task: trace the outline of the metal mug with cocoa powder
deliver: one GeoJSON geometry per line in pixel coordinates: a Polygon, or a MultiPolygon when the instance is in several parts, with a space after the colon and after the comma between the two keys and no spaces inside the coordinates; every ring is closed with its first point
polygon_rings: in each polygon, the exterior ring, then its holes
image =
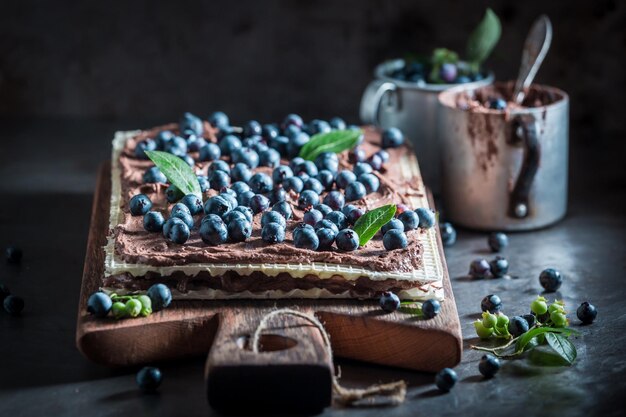
{"type": "Polygon", "coordinates": [[[516,105],[510,101],[514,83],[498,83],[472,91],[454,88],[439,94],[438,132],[441,145],[442,181],[442,194],[445,217],[455,224],[473,229],[510,231],[535,229],[551,225],[564,217],[567,207],[569,111],[569,99],[566,93],[553,87],[532,85],[522,105],[516,105]],[[507,101],[506,110],[490,109],[489,103],[498,97],[507,101]]]}

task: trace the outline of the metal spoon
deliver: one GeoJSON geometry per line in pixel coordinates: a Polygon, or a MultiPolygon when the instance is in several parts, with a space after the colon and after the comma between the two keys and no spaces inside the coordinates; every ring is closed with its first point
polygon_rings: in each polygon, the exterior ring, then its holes
{"type": "Polygon", "coordinates": [[[552,37],[552,26],[549,19],[546,15],[542,15],[534,23],[525,41],[520,69],[513,93],[513,99],[517,104],[521,104],[525,97],[526,93],[547,53],[551,43],[552,37]]]}

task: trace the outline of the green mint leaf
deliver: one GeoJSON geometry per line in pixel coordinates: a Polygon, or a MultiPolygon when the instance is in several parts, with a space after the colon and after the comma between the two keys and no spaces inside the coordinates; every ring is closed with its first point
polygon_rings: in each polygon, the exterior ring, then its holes
{"type": "Polygon", "coordinates": [[[423,313],[420,307],[410,307],[402,305],[401,305],[399,309],[400,312],[418,317],[423,317],[423,313]]]}
{"type": "Polygon", "coordinates": [[[524,351],[528,343],[534,338],[542,334],[556,333],[560,333],[564,335],[569,336],[573,332],[572,329],[564,328],[541,327],[537,327],[528,331],[519,337],[516,343],[516,352],[520,353],[524,351]]]}
{"type": "Polygon", "coordinates": [[[396,205],[390,204],[369,211],[359,218],[355,224],[353,229],[358,234],[360,246],[365,246],[380,229],[384,225],[394,217],[396,210],[396,205]]]}
{"type": "Polygon", "coordinates": [[[306,160],[310,160],[312,161],[320,154],[325,152],[340,153],[340,152],[354,148],[363,134],[362,130],[338,130],[315,135],[302,147],[299,156],[306,160]]]}
{"type": "Polygon", "coordinates": [[[193,194],[202,197],[201,189],[197,177],[189,165],[179,157],[166,152],[158,151],[145,151],[146,154],[166,177],[170,183],[179,189],[184,195],[193,194]]]}
{"type": "Polygon", "coordinates": [[[577,352],[575,347],[570,340],[569,340],[561,334],[553,333],[546,333],[545,338],[548,345],[560,356],[569,364],[572,364],[576,358],[577,352]]]}
{"type": "Polygon", "coordinates": [[[499,19],[495,13],[488,7],[482,20],[472,33],[468,40],[466,53],[468,61],[478,67],[482,62],[486,60],[499,40],[501,33],[501,24],[499,19]]]}
{"type": "Polygon", "coordinates": [[[542,346],[534,349],[528,354],[528,359],[531,364],[541,366],[565,366],[569,364],[563,357],[555,352],[550,348],[546,346],[542,346]]]}

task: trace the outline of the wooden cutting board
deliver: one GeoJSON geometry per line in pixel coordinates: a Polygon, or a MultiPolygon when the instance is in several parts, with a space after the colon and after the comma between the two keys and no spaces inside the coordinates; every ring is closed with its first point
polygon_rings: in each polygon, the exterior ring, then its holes
{"type": "Polygon", "coordinates": [[[93,205],[78,312],[77,331],[77,347],[89,360],[108,366],[127,366],[200,355],[209,353],[206,370],[209,400],[215,408],[228,409],[248,401],[260,409],[280,401],[283,409],[320,409],[330,403],[333,368],[319,331],[301,319],[288,317],[275,321],[262,339],[263,353],[255,354],[248,347],[247,338],[256,329],[262,316],[277,308],[290,308],[317,315],[330,335],[333,352],[337,356],[397,367],[433,372],[458,364],[461,358],[462,339],[459,319],[439,236],[438,248],[443,264],[443,283],[445,295],[441,313],[432,320],[422,320],[400,312],[384,314],[376,301],[342,300],[276,300],[174,301],[169,308],[145,318],[119,320],[94,318],[85,311],[89,295],[98,289],[102,279],[111,187],[110,180],[110,164],[106,163],[100,169],[93,205]]]}

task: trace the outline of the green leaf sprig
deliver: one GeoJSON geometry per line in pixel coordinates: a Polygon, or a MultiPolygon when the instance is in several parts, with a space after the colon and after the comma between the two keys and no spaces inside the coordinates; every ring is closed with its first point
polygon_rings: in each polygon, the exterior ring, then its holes
{"type": "Polygon", "coordinates": [[[474,30],[468,39],[466,50],[466,58],[472,67],[478,70],[480,64],[486,60],[499,40],[501,33],[501,24],[497,15],[488,7],[483,18],[479,24],[474,30]]]}
{"type": "Polygon", "coordinates": [[[202,193],[197,177],[190,166],[182,159],[170,153],[159,151],[145,151],[146,154],[166,177],[170,183],[179,189],[185,195],[190,194],[194,194],[202,198],[202,193]]]}
{"type": "Polygon", "coordinates": [[[382,206],[367,212],[358,219],[352,229],[358,234],[360,246],[365,246],[381,228],[393,218],[397,209],[396,205],[392,204],[388,205],[382,206]]]}
{"type": "Polygon", "coordinates": [[[299,154],[303,159],[313,161],[316,157],[322,153],[327,152],[337,153],[354,148],[358,143],[360,138],[363,134],[363,131],[359,129],[350,129],[348,130],[338,130],[314,135],[302,148],[299,154]]]}

